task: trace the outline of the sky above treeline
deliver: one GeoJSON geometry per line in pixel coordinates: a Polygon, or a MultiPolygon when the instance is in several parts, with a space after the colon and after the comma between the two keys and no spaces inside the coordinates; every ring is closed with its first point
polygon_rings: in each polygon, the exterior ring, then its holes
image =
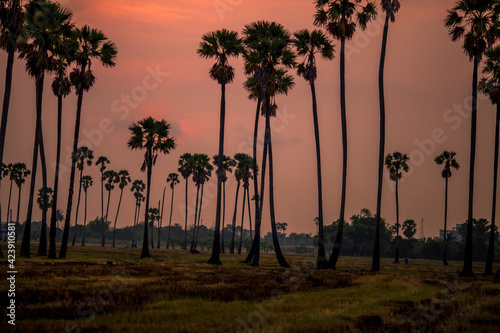
{"type": "MultiPolygon", "coordinates": [[[[74,12],[74,22],[79,26],[87,25],[101,30],[117,45],[118,55],[115,69],[102,68],[96,61],[92,64],[97,80],[93,89],[84,96],[80,144],[90,146],[96,158],[103,155],[111,159],[110,170],[128,169],[133,179],[146,179],[140,170],[144,153],[128,150],[129,125],[148,116],[166,119],[171,125],[178,148],[170,154],[159,157],[153,172],[152,203],[155,207],[161,198],[168,174],[177,170],[178,157],[185,152],[216,154],[218,147],[220,86],[207,75],[213,61],[199,58],[196,52],[203,33],[223,28],[241,32],[244,25],[257,20],[281,22],[291,33],[304,28],[313,29],[314,1],[215,0],[211,1],[68,0],[60,2],[74,12]]],[[[472,65],[462,51],[461,44],[452,42],[443,23],[447,8],[453,7],[455,0],[401,0],[402,8],[389,30],[386,70],[386,102],[387,122],[386,153],[399,151],[410,155],[410,172],[400,184],[400,221],[413,218],[418,224],[416,237],[420,236],[420,221],[424,219],[426,237],[436,237],[443,223],[444,207],[444,180],[433,158],[445,150],[455,150],[461,167],[450,179],[449,226],[465,222],[467,215],[472,65]]],[[[376,203],[379,131],[378,72],[384,15],[381,11],[377,20],[369,25],[367,31],[358,31],[346,49],[347,117],[349,145],[346,218],[366,207],[374,212],[376,203]]],[[[272,122],[275,177],[275,200],[277,221],[289,223],[288,232],[316,233],[314,219],[317,215],[316,168],[310,89],[303,79],[296,76],[294,89],[285,97],[278,97],[278,117],[272,122]]],[[[342,168],[340,113],[339,58],[332,61],[318,60],[317,91],[323,164],[325,224],[329,224],[339,216],[342,168]]],[[[24,162],[31,168],[35,123],[35,86],[24,70],[24,64],[16,59],[4,162],[24,162]]],[[[243,60],[230,59],[236,70],[235,81],[227,87],[227,107],[225,153],[230,156],[240,152],[251,153],[254,120],[256,103],[248,100],[244,88],[243,60]]],[[[478,145],[476,171],[475,217],[491,218],[495,108],[481,95],[478,113],[478,145]]],[[[43,128],[49,175],[49,184],[53,184],[56,144],[57,102],[50,89],[51,77],[47,77],[43,105],[43,128]]],[[[69,179],[69,153],[72,143],[77,98],[73,94],[64,101],[63,163],[59,208],[65,210],[69,179]]],[[[393,225],[396,217],[394,186],[386,172],[383,190],[382,215],[393,225]]],[[[94,185],[89,191],[89,220],[100,215],[100,175],[96,166],[84,170],[94,178],[94,185]]],[[[215,177],[206,186],[202,217],[204,225],[212,226],[215,216],[216,184],[215,177]]],[[[134,199],[128,187],[124,194],[118,227],[133,224],[134,199]]],[[[173,222],[184,224],[184,181],[176,189],[173,222]]],[[[231,175],[227,184],[226,223],[230,221],[233,213],[236,182],[231,175]]],[[[189,224],[193,224],[195,188],[189,181],[190,210],[189,224]]],[[[115,189],[111,197],[110,219],[114,218],[120,190],[115,189]]],[[[29,187],[27,182],[23,190],[21,221],[25,219],[29,187]]],[[[263,232],[271,231],[266,200],[263,224],[263,232]]],[[[168,222],[170,192],[167,188],[164,224],[168,222]]],[[[5,74],[6,54],[0,55],[0,73],[5,74]]],[[[6,203],[9,187],[4,184],[1,194],[2,204],[6,203]]],[[[33,218],[38,221],[42,214],[37,210],[33,218]]],[[[0,83],[0,92],[4,89],[3,78],[0,83]]],[[[41,187],[41,179],[37,179],[37,188],[41,187]]],[[[79,223],[84,221],[80,212],[79,223]]]]}

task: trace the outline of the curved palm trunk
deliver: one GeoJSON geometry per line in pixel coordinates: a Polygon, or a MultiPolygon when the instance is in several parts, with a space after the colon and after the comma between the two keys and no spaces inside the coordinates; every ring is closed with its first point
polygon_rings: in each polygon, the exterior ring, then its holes
{"type": "Polygon", "coordinates": [[[375,220],[376,227],[375,228],[375,237],[371,271],[376,272],[380,271],[380,240],[381,218],[381,205],[382,195],[383,175],[385,148],[385,103],[384,80],[384,76],[386,52],[388,35],[389,20],[389,16],[387,13],[384,26],[382,46],[379,69],[379,87],[380,125],[379,151],[378,170],[377,201],[375,220]]]}
{"type": "Polygon", "coordinates": [[[249,220],[250,238],[251,242],[253,241],[252,230],[252,223],[251,212],[250,199],[250,195],[249,188],[246,189],[247,193],[247,197],[248,211],[249,220]]]}
{"type": "Polygon", "coordinates": [[[199,207],[198,209],[199,197],[200,185],[197,185],[197,190],[195,208],[195,216],[193,228],[193,234],[190,248],[190,252],[193,252],[194,250],[194,245],[196,233],[197,221],[198,213],[199,207]]]}
{"type": "Polygon", "coordinates": [[[123,192],[123,188],[121,188],[119,201],[117,209],[117,213],[116,214],[114,223],[113,232],[112,247],[115,247],[115,237],[116,225],[120,209],[123,192]]]}
{"type": "Polygon", "coordinates": [[[82,234],[82,241],[81,246],[85,246],[85,237],[86,229],[87,211],[87,190],[84,190],[85,194],[84,192],[84,226],[82,234]]]}
{"type": "Polygon", "coordinates": [[[224,148],[224,141],[225,119],[225,84],[221,84],[221,96],[220,119],[219,147],[218,156],[217,183],[217,191],[216,214],[214,235],[214,239],[212,249],[212,253],[211,257],[207,262],[211,264],[221,265],[220,256],[220,239],[221,205],[221,189],[223,172],[224,148]]]}
{"type": "Polygon", "coordinates": [[[444,227],[444,232],[443,253],[443,265],[448,265],[447,258],[447,244],[448,240],[447,229],[447,222],[448,202],[448,183],[449,177],[446,177],[445,182],[445,206],[444,227]]]}
{"type": "Polygon", "coordinates": [[[459,275],[461,277],[470,277],[474,276],[472,267],[473,261],[473,206],[474,184],[475,159],[476,151],[476,139],[477,117],[477,92],[478,70],[480,59],[474,56],[474,64],[472,88],[473,89],[472,94],[473,98],[472,102],[471,121],[471,135],[470,158],[469,189],[468,212],[467,233],[466,238],[464,260],[463,268],[459,275]]]}
{"type": "Polygon", "coordinates": [[[290,267],[283,255],[279,242],[277,233],[276,224],[275,214],[274,199],[274,182],[272,146],[272,142],[270,124],[270,117],[271,116],[267,115],[266,120],[266,127],[269,129],[265,132],[268,133],[268,139],[269,165],[269,194],[270,206],[271,224],[273,243],[277,259],[281,267],[287,268],[290,267]]]}
{"type": "Polygon", "coordinates": [[[170,210],[169,225],[167,238],[167,242],[166,249],[169,249],[170,238],[171,228],[172,215],[173,211],[174,193],[174,190],[175,186],[172,187],[171,205],[170,210]]]}
{"type": "Polygon", "coordinates": [[[240,237],[238,248],[238,253],[239,255],[241,254],[243,235],[243,227],[245,210],[246,196],[247,190],[244,185],[243,195],[242,214],[241,220],[240,237]]]}
{"type": "Polygon", "coordinates": [[[204,184],[202,184],[201,189],[200,203],[199,207],[198,220],[196,231],[196,235],[194,245],[194,252],[197,252],[197,247],[199,234],[199,230],[201,223],[202,204],[203,202],[204,184]]]}
{"type": "Polygon", "coordinates": [[[80,170],[79,187],[77,203],[76,210],[75,223],[75,227],[74,236],[72,242],[72,246],[74,246],[76,241],[77,233],[77,223],[79,212],[80,200],[81,196],[82,184],[83,170],[84,169],[80,170]]]}
{"type": "MultiPolygon", "coordinates": [[[[70,222],[73,199],[74,189],[74,185],[76,170],[76,162],[73,158],[72,160],[70,178],[69,184],[68,199],[65,220],[64,228],[60,251],[59,256],[60,259],[66,258],[67,249],[67,245],[69,237],[70,222]]],[[[78,148],[79,133],[80,129],[81,115],[83,99],[83,87],[79,87],[78,92],[77,109],[74,134],[73,152],[76,152],[78,148]]],[[[86,63],[82,65],[81,72],[83,76],[86,70],[86,63]]]]}
{"type": "Polygon", "coordinates": [[[316,96],[314,80],[310,80],[310,84],[312,99],[313,113],[313,117],[315,137],[316,154],[317,174],[318,205],[318,246],[317,269],[323,269],[327,268],[328,263],[326,257],[325,244],[324,237],[323,210],[322,187],[321,159],[320,145],[319,126],[316,96]]]}
{"type": "Polygon", "coordinates": [[[150,195],[151,182],[152,170],[152,149],[150,148],[149,147],[148,152],[149,160],[147,164],[147,187],[146,196],[145,219],[144,232],[143,241],[143,245],[142,249],[141,258],[150,257],[148,245],[148,221],[149,219],[148,214],[150,195]]]}
{"type": "MultiPolygon", "coordinates": [[[[47,233],[46,235],[47,217],[48,207],[44,205],[42,209],[42,221],[40,234],[40,238],[38,250],[38,256],[47,256],[47,233]]],[[[47,182],[47,171],[45,154],[42,127],[40,127],[41,136],[40,141],[40,154],[42,174],[42,186],[46,189],[48,185],[47,182]]],[[[44,202],[49,201],[45,193],[45,197],[43,198],[44,202]]]]}
{"type": "Polygon", "coordinates": [[[487,255],[486,265],[484,273],[486,275],[492,275],[493,271],[492,269],[494,257],[495,228],[496,212],[496,205],[497,201],[496,198],[497,194],[498,172],[499,152],[500,130],[499,126],[500,122],[500,104],[497,104],[496,120],[495,139],[494,164],[493,189],[493,194],[492,213],[490,235],[488,250],[487,255]]]}
{"type": "Polygon", "coordinates": [[[221,238],[221,253],[225,253],[224,237],[225,221],[225,204],[226,200],[225,189],[225,180],[223,183],[223,200],[222,205],[223,203],[222,214],[222,219],[221,238]]]}
{"type": "Polygon", "coordinates": [[[108,218],[109,208],[110,202],[111,190],[108,190],[107,208],[106,209],[105,219],[102,222],[102,235],[101,246],[104,247],[105,247],[105,229],[104,225],[107,224],[108,218]]]}
{"type": "Polygon", "coordinates": [[[13,67],[15,55],[15,50],[11,48],[8,52],[5,82],[4,94],[2,112],[0,128],[0,164],[3,163],[3,158],[5,142],[7,126],[9,106],[10,106],[10,100],[12,84],[13,72],[13,67]]]}
{"type": "Polygon", "coordinates": [[[346,195],[347,165],[347,133],[346,110],[346,95],[345,72],[345,37],[341,41],[340,73],[341,81],[341,118],[342,132],[343,154],[342,183],[341,200],[339,221],[339,225],[332,253],[328,263],[329,268],[336,269],[336,265],[340,254],[341,244],[343,236],[344,219],[346,195]]]}
{"type": "Polygon", "coordinates": [[[239,193],[240,185],[241,182],[238,180],[235,198],[235,205],[232,222],[232,237],[230,245],[230,253],[233,254],[234,254],[235,238],[235,234],[237,210],[239,193]]]}
{"type": "Polygon", "coordinates": [[[158,233],[158,241],[157,246],[158,250],[160,248],[161,232],[163,216],[164,206],[164,201],[165,197],[166,187],[164,187],[164,191],[163,192],[161,208],[160,219],[158,233]]]}
{"type": "Polygon", "coordinates": [[[398,264],[399,262],[399,206],[398,187],[398,180],[396,180],[395,194],[396,196],[396,233],[397,231],[396,240],[396,248],[395,259],[394,263],[398,264]]]}

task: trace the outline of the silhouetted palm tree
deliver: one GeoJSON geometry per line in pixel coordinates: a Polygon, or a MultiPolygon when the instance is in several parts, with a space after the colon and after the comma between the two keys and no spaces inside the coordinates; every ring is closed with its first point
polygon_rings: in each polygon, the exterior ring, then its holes
{"type": "MultiPolygon", "coordinates": [[[[32,173],[27,168],[26,164],[22,163],[17,163],[13,165],[14,181],[18,187],[18,200],[17,207],[16,222],[15,226],[16,230],[15,237],[17,243],[17,238],[19,226],[19,216],[20,210],[21,194],[22,186],[25,182],[27,177],[32,173]]],[[[28,243],[29,245],[30,235],[28,235],[28,243]]],[[[29,257],[29,247],[27,253],[29,257]]]]}
{"type": "MultiPolygon", "coordinates": [[[[152,241],[151,242],[152,248],[154,248],[153,237],[154,222],[157,221],[159,221],[160,217],[159,209],[157,208],[149,208],[148,213],[149,211],[149,225],[151,228],[151,237],[152,241]]],[[[145,225],[145,228],[148,228],[148,225],[145,225]]]]}
{"type": "Polygon", "coordinates": [[[444,169],[442,171],[442,177],[445,178],[445,202],[444,225],[444,235],[443,258],[443,264],[448,265],[446,252],[447,248],[447,242],[448,238],[447,229],[447,224],[448,202],[448,180],[452,175],[451,168],[459,169],[459,165],[455,158],[456,153],[452,151],[444,151],[443,153],[435,158],[435,162],[439,165],[444,165],[444,169]]]}
{"type": "Polygon", "coordinates": [[[379,87],[380,125],[379,151],[378,170],[377,202],[375,220],[376,226],[372,266],[371,270],[375,272],[380,270],[380,236],[381,214],[382,187],[385,150],[385,103],[384,80],[385,61],[389,26],[389,22],[394,22],[396,13],[400,10],[400,5],[399,0],[382,0],[381,3],[382,10],[386,13],[382,42],[382,46],[379,70],[379,87]]]}
{"type": "Polygon", "coordinates": [[[208,155],[204,154],[193,154],[193,182],[195,183],[197,190],[196,202],[195,207],[195,215],[193,232],[193,236],[191,246],[191,252],[193,253],[197,252],[196,248],[197,246],[198,232],[201,219],[201,212],[203,201],[204,183],[210,179],[213,168],[210,163],[210,159],[208,155]],[[200,188],[201,190],[201,196],[200,193],[200,188]]]}
{"type": "Polygon", "coordinates": [[[124,189],[128,184],[131,180],[129,173],[127,170],[120,170],[117,175],[118,175],[119,179],[120,196],[116,214],[114,223],[113,232],[113,240],[112,247],[115,247],[115,233],[118,216],[120,209],[123,192],[124,189]]]}
{"type": "MultiPolygon", "coordinates": [[[[14,180],[15,180],[15,173],[13,172],[14,168],[14,164],[10,163],[8,165],[2,164],[3,169],[5,170],[2,170],[2,174],[4,177],[8,175],[9,175],[10,184],[9,189],[9,193],[7,209],[6,222],[7,224],[12,218],[12,217],[10,213],[12,189],[14,180]]],[[[0,236],[0,240],[2,239],[0,236]]]]}
{"type": "Polygon", "coordinates": [[[467,234],[465,245],[465,249],[464,264],[459,276],[466,277],[474,276],[472,267],[473,257],[473,210],[474,180],[476,145],[477,109],[477,99],[478,69],[483,56],[487,48],[495,43],[498,36],[498,21],[499,13],[497,1],[481,0],[460,0],[455,3],[454,8],[449,9],[445,21],[445,25],[449,30],[450,37],[454,41],[458,41],[463,37],[464,41],[463,48],[465,53],[469,56],[469,60],[473,62],[472,95],[471,126],[470,165],[467,234]]]}
{"type": "Polygon", "coordinates": [[[408,172],[409,168],[407,162],[409,161],[409,157],[405,154],[399,152],[395,152],[392,154],[388,154],[385,159],[385,164],[390,174],[390,179],[396,182],[395,188],[396,204],[396,248],[395,259],[394,263],[399,263],[399,230],[400,226],[399,221],[399,206],[398,185],[399,181],[402,177],[402,172],[408,172]]]}
{"type": "MultiPolygon", "coordinates": [[[[53,191],[50,187],[48,188],[43,188],[39,189],[38,193],[37,202],[39,207],[42,211],[46,211],[53,206],[53,191]]],[[[38,256],[47,256],[47,246],[46,223],[46,215],[42,215],[42,223],[40,233],[40,238],[38,250],[38,256]]]]}
{"type": "MultiPolygon", "coordinates": [[[[253,177],[253,172],[254,162],[252,157],[248,155],[243,153],[238,154],[238,175],[243,183],[244,194],[243,198],[242,211],[241,225],[240,229],[241,231],[240,235],[240,239],[238,247],[238,254],[241,254],[242,244],[243,238],[244,224],[243,226],[245,211],[245,205],[247,201],[248,203],[249,223],[251,224],[249,197],[250,196],[249,191],[250,179],[254,178],[253,177]]],[[[250,226],[251,231],[251,225],[250,226]]]]}
{"type": "Polygon", "coordinates": [[[171,196],[171,203],[170,210],[169,225],[167,238],[167,242],[166,249],[169,249],[170,236],[171,230],[172,215],[173,211],[174,193],[175,185],[179,184],[180,183],[179,179],[179,175],[176,173],[170,173],[167,179],[167,183],[170,184],[170,187],[172,191],[171,196]]]}
{"type": "Polygon", "coordinates": [[[376,6],[372,1],[352,0],[315,0],[316,12],[314,18],[314,25],[324,27],[335,39],[339,40],[341,44],[340,63],[340,84],[341,88],[340,95],[343,154],[343,160],[342,183],[339,225],[332,253],[328,263],[329,268],[335,269],[337,261],[339,256],[343,233],[346,195],[347,167],[347,140],[348,142],[347,127],[346,98],[345,69],[345,45],[346,41],[352,39],[356,31],[358,25],[362,30],[366,29],[367,23],[376,17],[376,6]]]}
{"type": "MultiPolygon", "coordinates": [[[[230,246],[230,253],[234,255],[235,239],[236,227],[237,209],[238,205],[239,191],[241,183],[243,176],[243,169],[244,165],[242,163],[248,155],[241,153],[236,153],[233,159],[237,162],[237,166],[234,174],[237,182],[237,186],[236,190],[234,210],[231,227],[232,229],[232,234],[230,246]]],[[[243,201],[243,206],[244,208],[245,201],[243,201]]]]}
{"type": "Polygon", "coordinates": [[[159,152],[167,154],[172,150],[175,149],[175,142],[173,138],[169,136],[170,126],[165,120],[158,121],[150,117],[144,119],[132,124],[128,129],[132,132],[132,136],[128,143],[129,148],[133,149],[144,149],[145,151],[144,160],[141,169],[143,172],[147,170],[147,183],[145,215],[145,222],[143,244],[141,258],[150,257],[148,246],[148,214],[150,195],[152,170],[159,152]]]}
{"type": "Polygon", "coordinates": [[[75,220],[75,227],[74,236],[72,242],[72,246],[74,246],[76,241],[78,216],[80,203],[82,184],[83,172],[85,164],[91,167],[93,158],[94,158],[92,150],[85,146],[81,146],[83,147],[79,147],[73,157],[73,158],[77,160],[77,167],[80,172],[79,183],[79,187],[76,211],[75,220]]]}
{"type": "Polygon", "coordinates": [[[108,192],[108,196],[106,209],[106,213],[104,218],[101,222],[102,228],[102,235],[101,246],[104,247],[105,245],[105,230],[104,226],[108,221],[108,217],[110,201],[111,191],[114,189],[115,185],[113,184],[117,184],[120,182],[120,178],[117,172],[116,172],[112,170],[108,170],[104,172],[103,177],[103,181],[105,181],[105,188],[108,192]]]}
{"type": "Polygon", "coordinates": [[[218,157],[219,156],[217,168],[217,195],[216,212],[214,238],[211,257],[207,263],[220,265],[220,233],[222,190],[222,184],[224,176],[223,166],[224,148],[225,107],[225,86],[233,81],[235,75],[234,68],[229,65],[228,58],[233,56],[237,58],[243,51],[242,41],[238,36],[237,32],[222,29],[204,35],[197,51],[200,56],[206,59],[215,59],[216,63],[212,67],[209,73],[211,78],[216,81],[221,85],[220,125],[218,157]]]}
{"type": "MultiPolygon", "coordinates": [[[[0,191],[1,189],[1,185],[3,178],[10,174],[10,166],[2,162],[1,164],[0,162],[0,191]]],[[[0,243],[2,240],[2,235],[1,210],[1,201],[0,203],[0,243]]],[[[0,258],[4,258],[2,251],[0,246],[0,258]]],[[[12,186],[12,182],[11,180],[10,192],[11,192],[12,186]]],[[[6,222],[6,227],[8,223],[8,216],[6,222]]],[[[6,233],[7,235],[7,231],[6,229],[6,233]]],[[[10,193],[9,196],[10,198],[10,193]]]]}
{"type": "Polygon", "coordinates": [[[84,205],[84,226],[82,240],[81,246],[85,246],[85,233],[86,229],[87,211],[87,196],[88,188],[92,186],[93,184],[93,180],[91,176],[87,175],[82,178],[82,184],[84,191],[85,196],[84,205]]]}
{"type": "Polygon", "coordinates": [[[297,54],[304,57],[303,62],[298,65],[297,73],[305,79],[310,85],[312,97],[312,104],[314,127],[316,151],[318,199],[318,246],[317,269],[323,269],[327,268],[327,263],[324,239],[323,216],[322,181],[321,170],[321,158],[320,147],[319,124],[316,98],[315,81],[317,77],[317,69],[315,56],[318,52],[324,59],[331,60],[334,56],[334,49],[332,43],[322,31],[316,30],[310,32],[306,29],[294,33],[293,42],[297,51],[297,54]]]}
{"type": "Polygon", "coordinates": [[[192,162],[193,156],[189,153],[184,153],[180,158],[178,163],[179,165],[178,171],[184,179],[186,184],[185,187],[185,219],[184,240],[184,244],[183,249],[187,250],[187,231],[188,209],[188,179],[191,175],[193,171],[193,160],[192,162]]]}
{"type": "Polygon", "coordinates": [[[99,166],[99,170],[101,174],[101,221],[104,221],[104,173],[107,167],[107,166],[110,162],[108,158],[104,156],[100,156],[95,163],[96,166],[99,166]]]}
{"type": "Polygon", "coordinates": [[[135,240],[135,231],[136,225],[139,221],[139,217],[141,202],[144,201],[144,197],[142,194],[146,186],[142,180],[134,180],[131,187],[131,191],[134,192],[134,196],[136,201],[135,206],[134,220],[133,229],[133,234],[132,247],[136,247],[135,240]]]}

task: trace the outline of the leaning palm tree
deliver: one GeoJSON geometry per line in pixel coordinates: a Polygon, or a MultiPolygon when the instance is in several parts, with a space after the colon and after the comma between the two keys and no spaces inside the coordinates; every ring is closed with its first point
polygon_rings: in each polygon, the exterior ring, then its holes
{"type": "Polygon", "coordinates": [[[169,249],[170,236],[171,230],[172,215],[173,211],[174,193],[175,185],[179,184],[180,183],[179,179],[179,175],[176,173],[170,173],[167,179],[167,183],[170,184],[170,187],[172,191],[171,194],[171,203],[170,210],[169,225],[167,239],[166,249],[169,249]]]}
{"type": "Polygon", "coordinates": [[[368,22],[376,17],[376,6],[374,2],[362,0],[316,0],[316,12],[314,18],[314,23],[316,26],[323,27],[331,34],[333,38],[339,40],[341,45],[340,62],[340,85],[341,89],[340,94],[342,135],[343,155],[342,182],[339,225],[332,253],[328,263],[329,268],[335,269],[339,256],[343,233],[346,197],[347,165],[348,142],[347,125],[346,98],[345,67],[345,45],[347,41],[352,39],[358,26],[365,31],[368,22]]]}
{"type": "Polygon", "coordinates": [[[293,41],[298,55],[304,57],[303,62],[298,65],[297,73],[305,79],[310,85],[312,97],[312,106],[315,138],[316,150],[318,200],[318,246],[317,269],[323,269],[327,268],[327,263],[324,239],[323,216],[322,182],[319,125],[316,97],[315,85],[315,81],[317,77],[316,54],[319,53],[324,59],[331,60],[334,56],[334,49],[332,43],[322,31],[316,30],[310,32],[306,29],[294,33],[293,41]]]}
{"type": "MultiPolygon", "coordinates": [[[[27,177],[29,176],[31,172],[27,168],[26,164],[22,163],[17,163],[13,165],[14,173],[14,181],[16,184],[18,188],[18,201],[17,205],[16,224],[15,223],[16,231],[15,235],[16,237],[16,243],[17,241],[17,237],[19,226],[19,218],[20,208],[21,196],[22,186],[25,182],[27,177]]],[[[28,235],[28,244],[29,246],[30,235],[28,235]]],[[[27,254],[29,255],[29,247],[28,250],[27,254]]]]}
{"type": "Polygon", "coordinates": [[[183,249],[186,250],[187,248],[187,232],[188,210],[188,180],[191,175],[193,171],[193,158],[192,154],[188,153],[183,153],[185,154],[181,155],[178,163],[179,165],[178,172],[181,174],[185,181],[185,221],[184,238],[184,242],[183,249]]]}
{"type": "Polygon", "coordinates": [[[392,154],[388,154],[385,159],[385,165],[389,171],[391,180],[395,181],[396,212],[396,248],[395,259],[394,263],[399,263],[399,230],[400,226],[399,221],[399,204],[398,185],[399,181],[402,177],[402,172],[409,172],[409,167],[407,163],[409,161],[409,157],[405,154],[399,152],[395,152],[392,154]]]}
{"type": "Polygon", "coordinates": [[[140,210],[141,202],[144,201],[144,197],[142,194],[146,186],[142,180],[134,180],[133,184],[132,182],[131,190],[134,194],[135,200],[134,225],[133,223],[133,234],[132,247],[136,247],[135,240],[135,232],[136,224],[138,223],[140,210]]]}
{"type": "MultiPolygon", "coordinates": [[[[43,188],[39,189],[37,198],[37,202],[39,207],[42,212],[47,210],[52,207],[53,203],[53,191],[50,187],[48,188],[43,188]]],[[[38,251],[38,256],[47,256],[47,246],[46,223],[46,215],[42,215],[42,223],[40,233],[40,237],[38,251]]]]}
{"type": "Polygon", "coordinates": [[[112,170],[108,170],[104,172],[102,181],[105,181],[105,188],[107,192],[108,190],[108,195],[106,213],[103,220],[101,222],[102,229],[102,233],[101,246],[104,247],[105,245],[105,230],[104,226],[107,222],[108,221],[108,217],[110,201],[111,193],[115,186],[114,184],[118,184],[120,182],[120,178],[117,172],[116,172],[112,170]]]}
{"type": "Polygon", "coordinates": [[[220,265],[220,239],[222,188],[224,173],[223,169],[225,117],[225,93],[226,85],[232,82],[235,75],[234,68],[228,64],[228,57],[238,57],[243,51],[242,41],[238,36],[237,32],[224,29],[205,34],[202,38],[199,49],[197,51],[200,56],[206,59],[215,59],[216,63],[212,67],[209,73],[210,77],[221,85],[220,125],[217,173],[217,193],[216,212],[214,236],[211,259],[209,259],[208,263],[220,265]]]}
{"type": "Polygon", "coordinates": [[[400,4],[399,0],[382,0],[381,5],[382,9],[386,14],[382,42],[382,46],[379,70],[379,87],[380,127],[379,150],[378,171],[377,202],[375,220],[376,226],[374,246],[371,269],[373,272],[380,271],[380,237],[381,215],[382,187],[385,150],[385,103],[384,80],[384,74],[386,53],[388,36],[389,22],[394,22],[396,13],[400,10],[400,4]]]}
{"type": "Polygon", "coordinates": [[[80,172],[79,183],[79,187],[77,203],[75,221],[75,227],[74,236],[72,242],[72,246],[74,246],[76,241],[77,231],[77,225],[78,217],[80,202],[83,176],[83,172],[85,164],[91,167],[93,158],[94,158],[92,149],[91,151],[87,146],[79,147],[73,157],[73,158],[77,160],[77,167],[80,172]]]}
{"type": "Polygon", "coordinates": [[[93,180],[91,176],[87,175],[82,178],[82,184],[84,191],[85,198],[84,199],[84,224],[82,240],[81,246],[85,246],[85,233],[86,229],[87,211],[87,198],[88,190],[93,184],[93,180]]]}
{"type": "Polygon", "coordinates": [[[123,192],[124,189],[128,184],[131,180],[129,173],[127,170],[120,170],[117,174],[119,178],[120,197],[115,218],[113,229],[113,238],[112,247],[115,247],[115,233],[118,216],[120,209],[123,192]]]}
{"type": "MultiPolygon", "coordinates": [[[[108,41],[106,36],[100,31],[96,29],[92,29],[85,25],[80,29],[76,29],[75,34],[78,44],[78,49],[74,55],[75,62],[77,66],[70,74],[70,79],[75,88],[77,99],[77,106],[73,145],[73,151],[77,151],[79,137],[83,98],[84,92],[89,91],[95,81],[91,66],[93,60],[99,60],[102,65],[106,67],[114,67],[117,52],[116,47],[112,42],[108,41]]],[[[66,217],[62,243],[59,258],[65,258],[67,249],[67,241],[69,234],[70,221],[74,188],[74,182],[76,166],[76,161],[73,161],[71,167],[68,201],[66,212],[66,217]]]]}
{"type": "Polygon", "coordinates": [[[472,267],[473,259],[473,214],[474,180],[476,148],[477,104],[478,70],[484,54],[487,48],[493,45],[498,37],[499,13],[499,5],[497,0],[460,0],[455,3],[454,8],[449,9],[444,24],[449,30],[450,37],[454,41],[458,41],[463,37],[464,41],[463,48],[465,52],[473,63],[472,92],[471,129],[470,161],[467,230],[465,245],[464,266],[459,276],[466,277],[474,276],[472,267]]]}
{"type": "Polygon", "coordinates": [[[444,165],[444,169],[442,171],[442,177],[445,178],[445,200],[444,223],[444,235],[443,258],[443,264],[448,265],[446,252],[447,248],[447,242],[448,238],[447,231],[447,224],[448,202],[448,183],[449,179],[452,175],[451,168],[459,169],[459,165],[455,158],[456,153],[452,151],[445,151],[435,158],[435,162],[439,165],[444,165]]]}
{"type": "Polygon", "coordinates": [[[145,222],[142,253],[140,258],[150,257],[148,245],[148,214],[150,199],[152,169],[160,152],[166,154],[170,153],[176,147],[175,140],[170,135],[170,125],[164,120],[159,121],[149,117],[132,124],[129,129],[133,135],[128,142],[129,149],[145,149],[144,160],[141,169],[143,172],[147,170],[147,182],[145,216],[145,222]]]}

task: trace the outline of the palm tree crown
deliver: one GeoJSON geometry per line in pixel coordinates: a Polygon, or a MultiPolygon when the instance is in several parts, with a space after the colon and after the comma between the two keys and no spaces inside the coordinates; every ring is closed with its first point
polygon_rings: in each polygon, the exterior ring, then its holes
{"type": "Polygon", "coordinates": [[[82,177],[82,186],[85,192],[87,192],[88,188],[92,186],[93,184],[93,178],[89,175],[87,175],[82,177]]]}
{"type": "Polygon", "coordinates": [[[331,42],[323,32],[319,30],[313,30],[311,33],[307,28],[294,33],[293,43],[298,55],[304,57],[304,61],[297,66],[297,71],[298,75],[303,77],[308,81],[314,81],[317,77],[317,73],[315,55],[319,53],[324,58],[330,60],[334,58],[334,48],[331,42]]]}
{"type": "Polygon", "coordinates": [[[166,181],[170,184],[170,188],[173,189],[175,185],[179,184],[180,180],[179,179],[179,175],[176,173],[170,173],[168,176],[166,181]]]}
{"type": "Polygon", "coordinates": [[[393,154],[389,154],[386,156],[385,163],[386,167],[389,169],[390,175],[391,180],[396,181],[402,179],[402,172],[400,171],[408,172],[410,166],[406,163],[410,158],[405,154],[398,152],[394,152],[393,154]]]}
{"type": "Polygon", "coordinates": [[[448,178],[452,176],[451,168],[454,168],[458,170],[460,166],[455,158],[456,154],[456,152],[451,151],[444,151],[443,153],[435,158],[435,162],[439,165],[443,165],[444,163],[444,168],[442,172],[442,177],[444,178],[448,178]]]}

